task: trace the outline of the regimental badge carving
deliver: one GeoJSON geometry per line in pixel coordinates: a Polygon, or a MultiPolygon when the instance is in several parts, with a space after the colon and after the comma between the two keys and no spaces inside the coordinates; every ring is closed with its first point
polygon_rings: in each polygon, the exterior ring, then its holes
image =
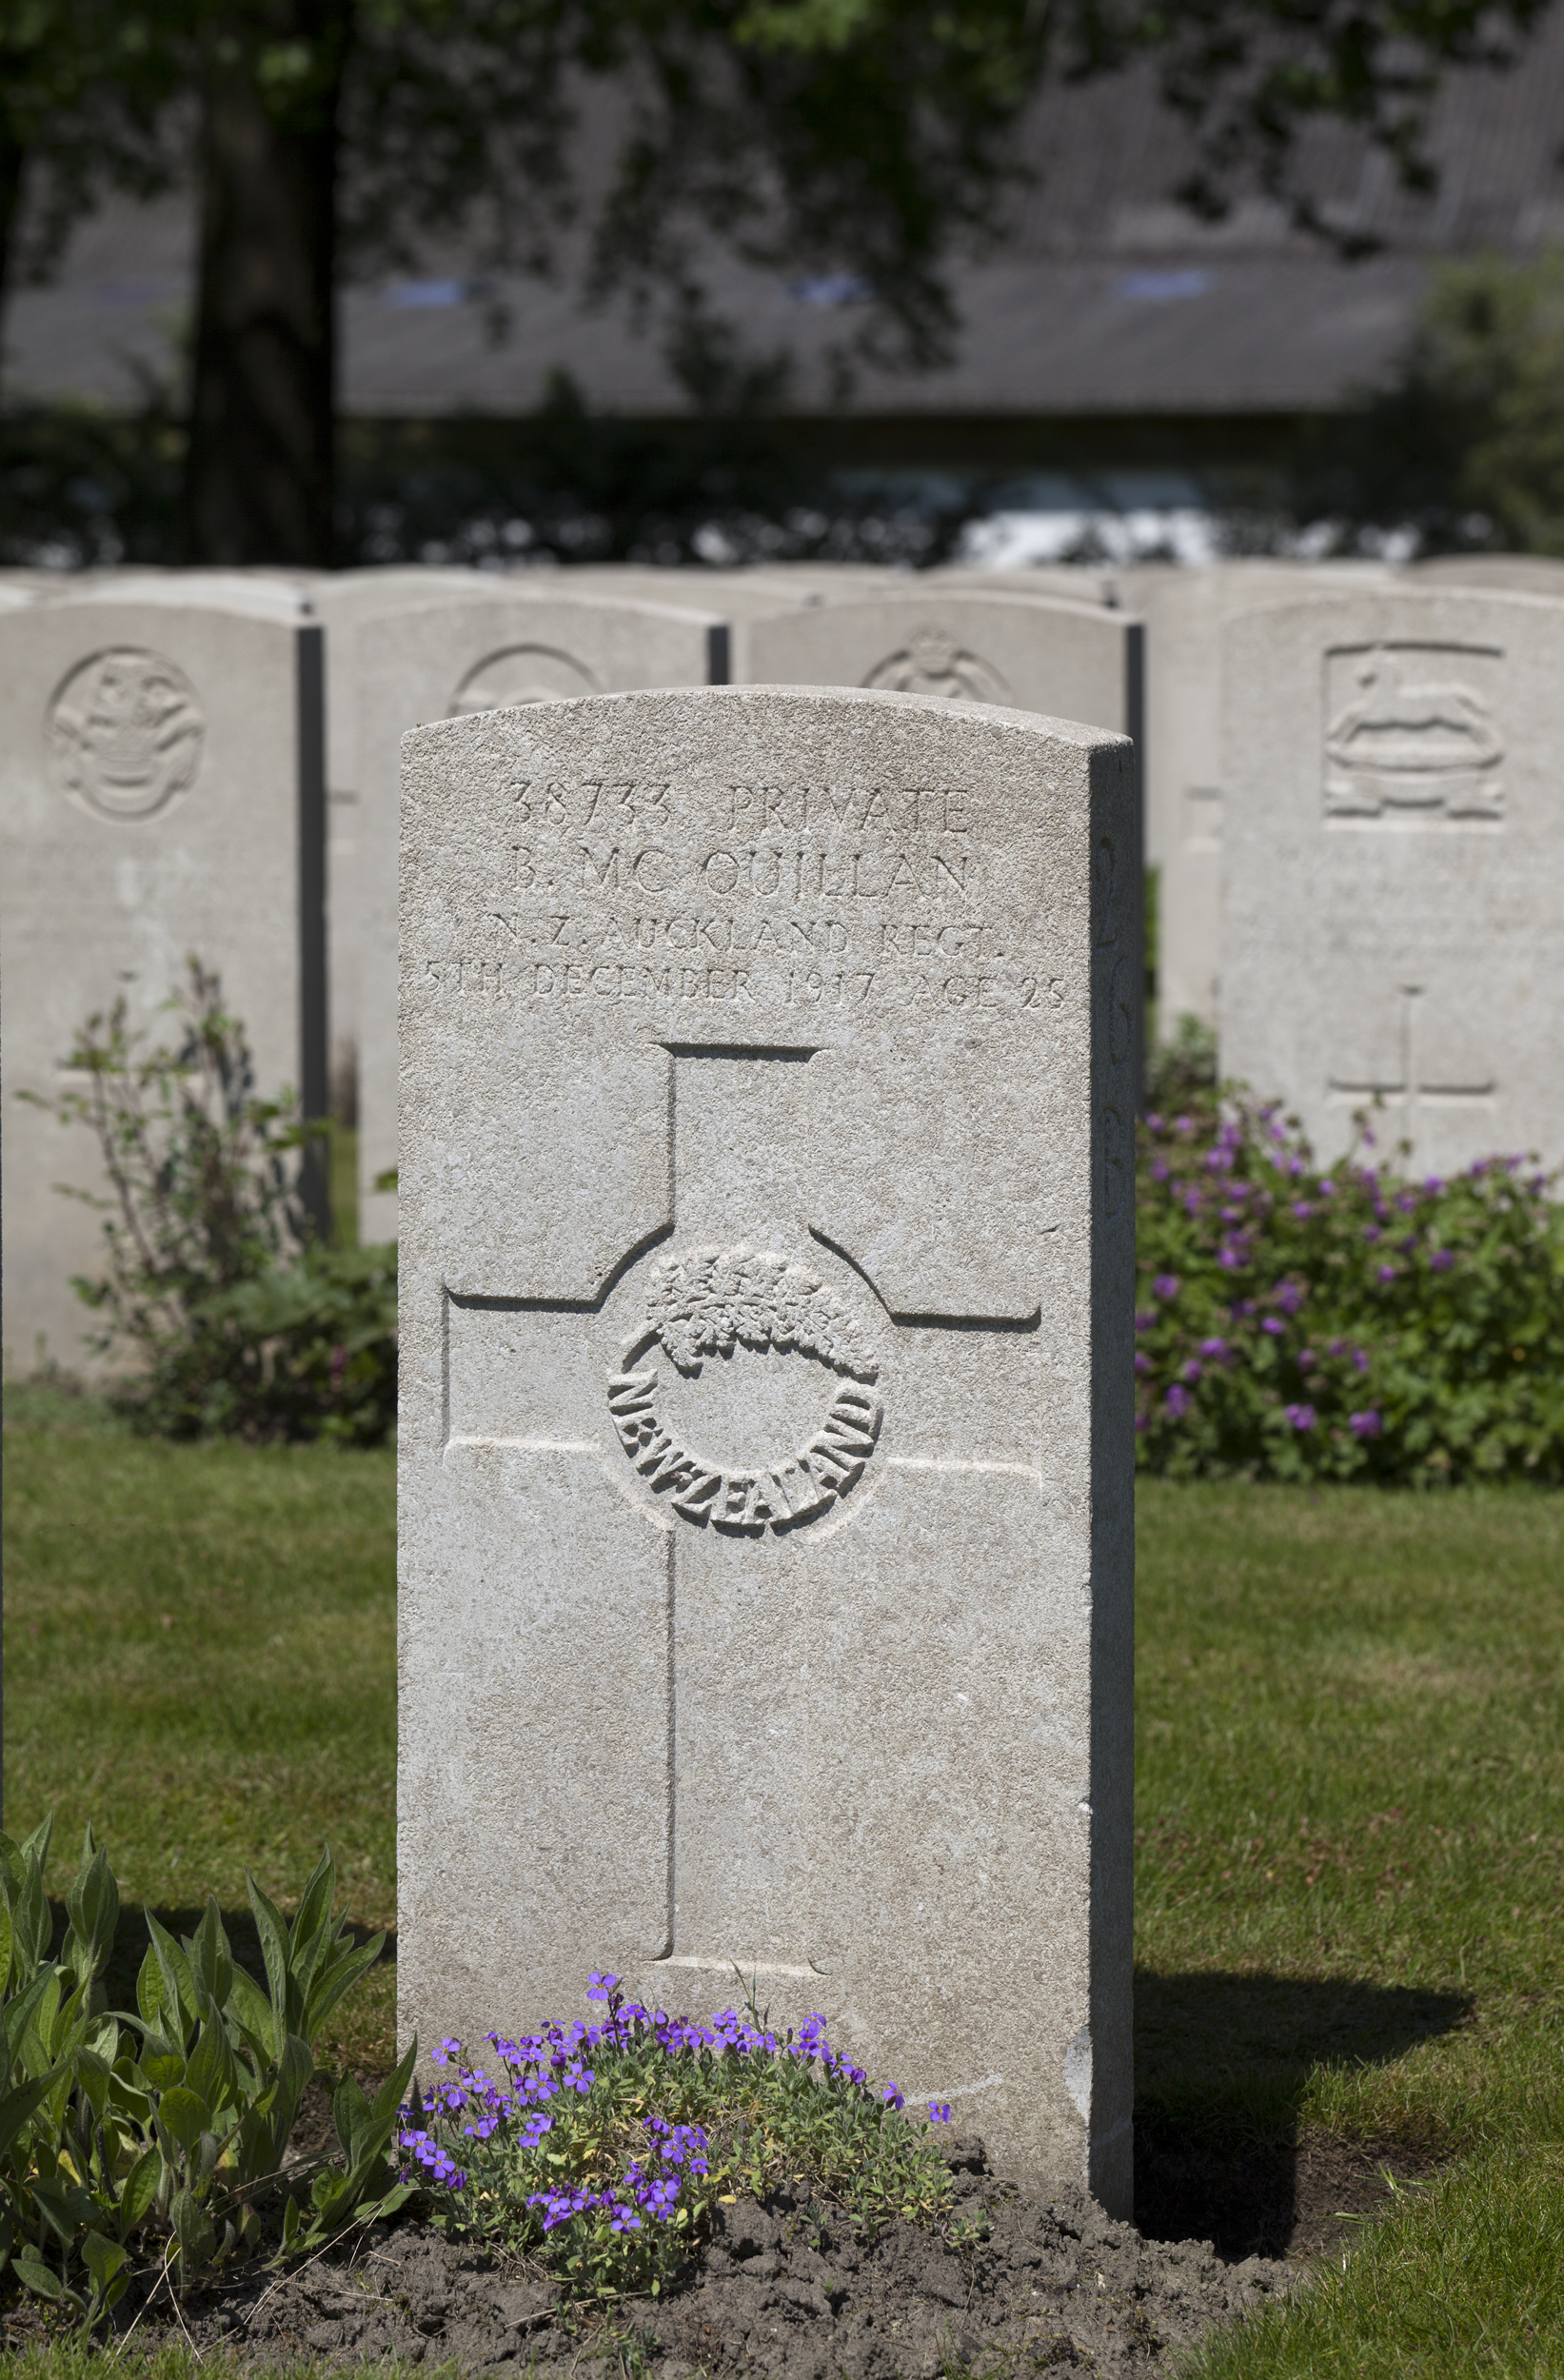
{"type": "MultiPolygon", "coordinates": [[[[810,1270],[782,1255],[741,1247],[694,1249],[659,1264],[650,1285],[643,1329],[630,1344],[623,1369],[606,1383],[609,1411],[625,1455],[651,1489],[687,1522],[752,1536],[782,1532],[827,1516],[861,1478],[877,1447],[882,1418],[878,1360],[856,1314],[810,1270]],[[666,1425],[659,1372],[643,1360],[659,1346],[684,1378],[699,1380],[706,1364],[777,1356],[813,1360],[835,1378],[819,1425],[801,1446],[781,1448],[775,1459],[736,1463],[712,1451],[693,1451],[666,1425]]],[[[683,1436],[696,1436],[700,1425],[685,1423],[683,1436]]]]}
{"type": "Polygon", "coordinates": [[[604,689],[586,665],[565,652],[540,645],[517,645],[491,653],[470,670],[453,693],[446,715],[454,718],[504,707],[600,695],[604,689]]]}
{"type": "Polygon", "coordinates": [[[951,632],[931,623],[916,628],[904,647],[883,660],[862,682],[866,687],[1005,705],[1013,704],[1012,693],[998,672],[973,653],[960,647],[951,632]]]}
{"type": "Polygon", "coordinates": [[[100,652],[80,664],[58,688],[46,718],[46,737],[50,771],[56,785],[103,817],[118,820],[147,819],[162,811],[194,783],[201,763],[207,723],[192,685],[174,664],[148,649],[122,647],[100,652]]]}
{"type": "Polygon", "coordinates": [[[1495,720],[1493,697],[1499,655],[1455,647],[1384,645],[1328,654],[1324,795],[1326,815],[1335,818],[1369,818],[1414,824],[1441,819],[1499,821],[1503,816],[1503,740],[1495,720]]]}

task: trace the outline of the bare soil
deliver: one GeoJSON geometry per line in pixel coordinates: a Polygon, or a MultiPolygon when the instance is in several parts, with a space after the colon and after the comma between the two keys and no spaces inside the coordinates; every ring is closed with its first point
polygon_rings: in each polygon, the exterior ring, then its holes
{"type": "MultiPolygon", "coordinates": [[[[1254,2256],[1225,2264],[1208,2240],[1155,2240],[1110,2219],[1079,2191],[1038,2199],[989,2173],[981,2142],[970,2136],[947,2142],[960,2218],[987,2238],[958,2250],[899,2219],[869,2234],[791,2189],[722,2210],[718,2232],[663,2299],[626,2301],[606,2317],[568,2307],[537,2259],[481,2251],[405,2219],[283,2275],[254,2268],[219,2280],[184,2311],[196,2348],[228,2347],[267,2365],[303,2354],[343,2367],[386,2359],[457,2365],[470,2374],[594,2364],[665,2380],[750,2373],[783,2380],[927,2380],[958,2371],[1005,2380],[1053,2370],[1127,2376],[1172,2373],[1182,2351],[1217,2325],[1280,2298],[1300,2282],[1297,2267],[1254,2256]]],[[[178,2334],[164,2304],[147,2307],[139,2330],[178,2334]]],[[[119,2310],[122,2329],[134,2317],[129,2300],[119,2310]]]]}

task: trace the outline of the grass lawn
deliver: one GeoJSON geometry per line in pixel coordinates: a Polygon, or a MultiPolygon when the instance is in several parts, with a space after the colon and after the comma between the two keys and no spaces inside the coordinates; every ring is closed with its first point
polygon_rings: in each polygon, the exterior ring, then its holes
{"type": "MultiPolygon", "coordinates": [[[[1152,2229],[1199,2228],[1241,2250],[1245,2225],[1289,2227],[1313,2172],[1325,2187],[1377,2161],[1416,2174],[1308,2298],[1205,2359],[1224,2380],[1285,2373],[1564,2376],[1564,2061],[1557,1954],[1564,1863],[1564,1760],[1557,1689],[1564,1603],[1564,1498],[1517,1490],[1412,1496],[1150,1484],[1140,1497],[1138,2067],[1142,2215],[1152,2229]]],[[[387,1453],[152,1446],[102,1428],[89,1406],[8,1391],[6,1444],[6,1810],[13,1834],[56,1809],[56,1892],[91,1816],[122,1878],[124,1973],[140,1962],[142,1901],[184,1927],[211,1890],[246,1954],[245,1865],[290,1907],[324,1837],[331,1839],[353,1918],[387,1926],[394,1918],[393,1458],[387,1453]]],[[[392,2053],[389,1962],[345,2007],[330,2054],[362,2069],[384,2069],[392,2053]]]]}
{"type": "MultiPolygon", "coordinates": [[[[5,1442],[5,1825],[19,1836],[51,1808],[57,1815],[50,1889],[62,1897],[89,1818],[108,1851],[123,1894],[117,1979],[129,1990],[148,1941],[136,1904],[149,1905],[175,1931],[188,1932],[208,1893],[218,1895],[237,1953],[250,1965],[257,1952],[245,1892],[246,1865],[289,1914],[326,1839],[336,1852],[340,1902],[363,1928],[395,1926],[394,1453],[148,1442],[102,1426],[90,1405],[8,1388],[5,1442]]],[[[324,2055],[384,2073],[394,2061],[394,1969],[385,1962],[341,2006],[320,2046],[324,2055]]]]}

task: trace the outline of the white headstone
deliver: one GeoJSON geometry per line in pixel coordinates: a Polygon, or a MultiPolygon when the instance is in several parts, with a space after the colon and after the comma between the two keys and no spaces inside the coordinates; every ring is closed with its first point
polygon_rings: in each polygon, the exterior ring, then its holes
{"type": "Polygon", "coordinates": [[[1224,797],[1221,770],[1221,663],[1226,624],[1264,605],[1290,603],[1317,590],[1391,583],[1390,569],[1376,563],[1319,564],[1257,559],[1198,566],[1146,565],[1119,571],[1115,585],[1120,602],[1145,618],[1145,863],[1157,872],[1157,1015],[1159,1035],[1170,1040],[1186,1014],[1214,1029],[1220,972],[1219,898],[1224,797]]]}
{"type": "Polygon", "coordinates": [[[1564,1160],[1564,1082],[1556,1060],[1564,998],[1564,912],[1556,896],[1564,826],[1556,776],[1564,706],[1564,604],[1487,590],[1389,588],[1266,610],[1229,628],[1225,663],[1225,781],[1232,792],[1225,845],[1220,1043],[1222,1070],[1295,1109],[1326,1160],[1348,1144],[1353,1112],[1384,1097],[1380,1147],[1410,1138],[1416,1168],[1445,1173],[1483,1156],[1537,1149],[1552,1164],[1564,1160]]]}
{"type": "Polygon", "coordinates": [[[1135,779],[1130,747],[1083,726],[916,698],[734,687],[505,712],[424,729],[405,745],[402,980],[400,2025],[426,2042],[568,2013],[596,1966],[671,2011],[728,2005],[739,1965],[780,2021],[816,2013],[871,2071],[979,2124],[1003,2170],[1087,2183],[1115,2212],[1130,2208],[1133,1078],[1135,779]]]}
{"type": "Polygon", "coordinates": [[[701,686],[727,675],[728,628],[724,620],[711,612],[609,595],[583,596],[540,576],[538,584],[495,579],[462,596],[447,586],[436,598],[359,620],[355,646],[358,786],[353,926],[358,965],[360,1229],[366,1241],[396,1236],[396,1192],[377,1187],[397,1165],[397,845],[402,735],[420,723],[506,705],[549,702],[640,686],[701,686]]]}
{"type": "Polygon", "coordinates": [[[733,631],[735,683],[852,685],[999,704],[1080,720],[1118,732],[1137,734],[1140,698],[1140,631],[1138,623],[1102,606],[980,589],[968,581],[901,581],[883,594],[852,597],[739,623],[733,631]]]}
{"type": "Polygon", "coordinates": [[[1450,584],[1558,597],[1564,596],[1564,560],[1553,556],[1490,553],[1438,555],[1408,565],[1407,578],[1413,585],[1450,584]]]}
{"type": "MultiPolygon", "coordinates": [[[[1000,705],[1075,720],[1133,738],[1138,753],[1143,742],[1143,630],[1138,620],[1099,605],[1078,604],[921,578],[904,579],[883,595],[854,597],[734,624],[733,678],[738,683],[853,686],[1000,705]]],[[[1140,1081],[1143,1000],[1137,999],[1134,1070],[1140,1081]]],[[[1128,861],[1138,887],[1143,862],[1139,843],[1128,861]]]]}
{"type": "Polygon", "coordinates": [[[27,1373],[43,1358],[79,1370],[89,1316],[69,1286],[70,1275],[102,1271],[100,1218],[52,1187],[62,1181],[99,1191],[103,1186],[90,1137],[79,1126],[68,1133],[18,1093],[56,1099],[77,1027],[124,994],[131,1026],[158,1041],[178,1038],[163,1005],[183,982],[190,953],[220,973],[226,1002],[248,1027],[263,1096],[292,1087],[310,1115],[324,1113],[326,1045],[321,635],[300,609],[168,600],[120,602],[107,595],[36,605],[0,618],[0,1010],[4,1053],[4,1344],[7,1368],[27,1373]]]}

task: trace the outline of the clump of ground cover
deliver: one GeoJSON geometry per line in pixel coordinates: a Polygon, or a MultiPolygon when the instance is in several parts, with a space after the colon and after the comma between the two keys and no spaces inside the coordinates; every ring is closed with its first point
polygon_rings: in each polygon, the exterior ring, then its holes
{"type": "Polygon", "coordinates": [[[1141,1136],[1138,1203],[1137,1419],[1140,1466],[1169,1476],[1435,1482],[1513,1476],[1564,1481],[1564,1215],[1535,1160],[1512,1156],[1480,1160],[1455,1177],[1410,1179],[1400,1159],[1381,1159],[1367,1117],[1350,1154],[1328,1168],[1317,1163],[1296,1120],[1244,1093],[1207,1093],[1176,1113],[1149,1113],[1141,1136]]]}
{"type": "Polygon", "coordinates": [[[604,2007],[602,2022],[555,2024],[515,2042],[490,2033],[488,2065],[476,2065],[458,2040],[446,2039],[433,2056],[451,2074],[406,2107],[399,2135],[406,2180],[420,2180],[436,2194],[436,2219],[446,2228],[510,2246],[541,2246],[556,2273],[573,2291],[599,2296],[662,2291],[720,2206],[745,2192],[762,2199],[780,2178],[802,2176],[859,2218],[936,2222],[949,2210],[951,2175],[935,2150],[931,2126],[950,2122],[949,2105],[930,2103],[926,2122],[908,2116],[895,2084],[876,2090],[863,2070],[830,2046],[822,2016],[779,2033],[750,1998],[746,2016],[728,2009],[701,2024],[627,2001],[616,1975],[593,1973],[587,1997],[604,2007]]]}

